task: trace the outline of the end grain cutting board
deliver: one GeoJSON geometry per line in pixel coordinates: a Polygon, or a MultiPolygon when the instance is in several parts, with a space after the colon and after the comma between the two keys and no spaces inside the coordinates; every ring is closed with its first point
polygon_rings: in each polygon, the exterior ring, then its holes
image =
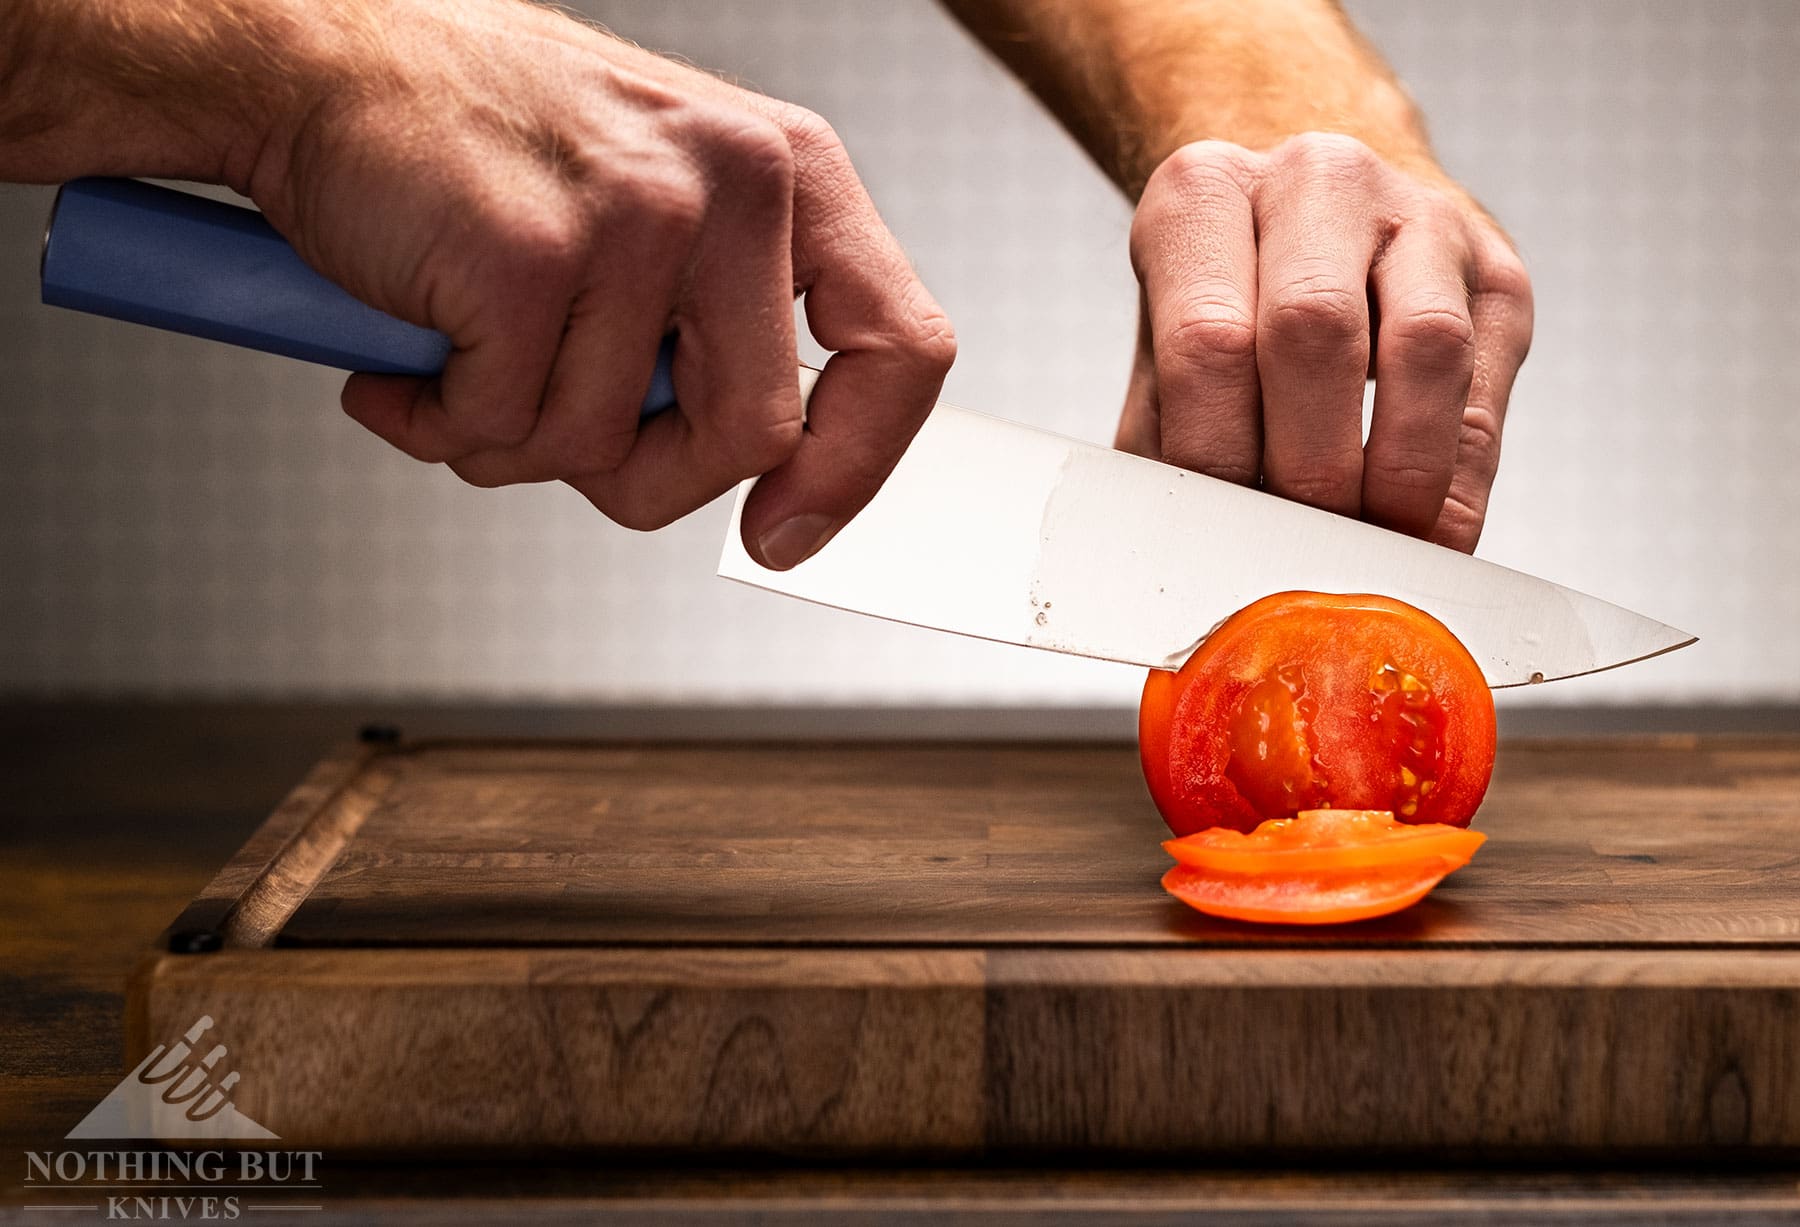
{"type": "Polygon", "coordinates": [[[1800,1146],[1800,740],[1509,743],[1479,824],[1492,838],[1471,865],[1408,913],[1334,930],[1269,929],[1212,920],[1186,910],[1159,889],[1164,835],[1129,746],[653,745],[446,742],[352,746],[319,765],[170,929],[129,990],[131,1060],[208,1014],[239,1073],[235,1106],[285,1139],[334,1151],[733,1150],[828,1153],[1399,1151],[1442,1154],[1790,1151],[1800,1146]]]}

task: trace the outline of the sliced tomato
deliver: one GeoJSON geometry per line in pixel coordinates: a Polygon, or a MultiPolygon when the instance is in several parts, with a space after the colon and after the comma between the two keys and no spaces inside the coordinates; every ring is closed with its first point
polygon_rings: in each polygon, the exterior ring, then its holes
{"type": "Polygon", "coordinates": [[[1435,857],[1385,867],[1273,875],[1223,873],[1179,864],[1166,872],[1161,882],[1171,895],[1201,912],[1228,919],[1266,923],[1303,924],[1333,924],[1372,918],[1404,909],[1420,900],[1456,866],[1445,858],[1435,857]]]}
{"type": "Polygon", "coordinates": [[[1216,827],[1162,845],[1179,862],[1161,881],[1170,894],[1202,912],[1227,918],[1268,923],[1327,924],[1366,919],[1400,910],[1422,899],[1444,876],[1465,864],[1487,838],[1480,833],[1441,824],[1415,825],[1398,823],[1390,812],[1318,810],[1264,822],[1251,834],[1216,827]]]}
{"type": "Polygon", "coordinates": [[[1140,706],[1140,754],[1151,796],[1177,836],[1221,826],[1247,832],[1268,820],[1322,808],[1390,811],[1403,823],[1467,826],[1484,794],[1492,771],[1496,729],[1492,696],[1477,662],[1447,628],[1423,611],[1387,597],[1293,592],[1264,598],[1227,619],[1177,672],[1151,670],[1140,706]]]}
{"type": "Polygon", "coordinates": [[[1292,819],[1267,820],[1249,834],[1228,828],[1213,828],[1162,844],[1180,865],[1222,873],[1271,876],[1386,867],[1437,857],[1453,862],[1453,867],[1466,863],[1487,837],[1481,833],[1445,824],[1410,824],[1398,822],[1389,811],[1319,810],[1302,812],[1292,819]]]}

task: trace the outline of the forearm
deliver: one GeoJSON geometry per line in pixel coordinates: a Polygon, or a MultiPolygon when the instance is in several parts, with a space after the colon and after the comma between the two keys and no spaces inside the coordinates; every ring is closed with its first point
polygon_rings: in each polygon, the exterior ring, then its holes
{"type": "Polygon", "coordinates": [[[293,122],[359,31],[378,30],[362,3],[308,4],[301,0],[12,0],[0,8],[0,181],[53,182],[85,174],[142,174],[225,182],[246,190],[261,151],[285,123],[293,122]]]}
{"type": "Polygon", "coordinates": [[[1381,58],[1356,32],[1333,0],[961,0],[943,0],[947,8],[1043,100],[1113,180],[1135,199],[1151,173],[1175,148],[1207,138],[1264,150],[1301,131],[1333,131],[1355,136],[1392,163],[1427,178],[1442,180],[1416,110],[1381,58]]]}

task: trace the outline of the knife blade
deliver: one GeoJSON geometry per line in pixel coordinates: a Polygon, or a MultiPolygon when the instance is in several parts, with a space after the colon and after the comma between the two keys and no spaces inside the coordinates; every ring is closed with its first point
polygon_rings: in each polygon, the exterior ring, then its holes
{"type": "MultiPolygon", "coordinates": [[[[740,486],[717,573],[728,579],[833,607],[980,638],[1160,669],[1177,669],[1219,622],[1262,596],[1289,590],[1384,593],[1438,617],[1469,649],[1493,687],[1516,686],[1592,673],[1665,653],[1695,642],[1695,636],[1598,598],[1440,546],[1172,466],[940,402],[876,497],[819,553],[785,573],[765,569],[741,545],[740,518],[752,481],[740,486]]],[[[809,393],[816,373],[805,371],[802,392],[809,393]]]]}

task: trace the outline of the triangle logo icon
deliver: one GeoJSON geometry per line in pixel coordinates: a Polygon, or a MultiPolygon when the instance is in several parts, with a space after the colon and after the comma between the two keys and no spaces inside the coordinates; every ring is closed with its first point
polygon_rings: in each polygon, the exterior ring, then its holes
{"type": "Polygon", "coordinates": [[[203,1015],[173,1044],[158,1045],[65,1136],[70,1139],[275,1139],[279,1136],[241,1112],[231,1103],[230,1092],[239,1080],[239,1073],[221,1068],[228,1049],[219,1043],[203,1051],[200,1038],[215,1024],[211,1017],[203,1015]]]}

